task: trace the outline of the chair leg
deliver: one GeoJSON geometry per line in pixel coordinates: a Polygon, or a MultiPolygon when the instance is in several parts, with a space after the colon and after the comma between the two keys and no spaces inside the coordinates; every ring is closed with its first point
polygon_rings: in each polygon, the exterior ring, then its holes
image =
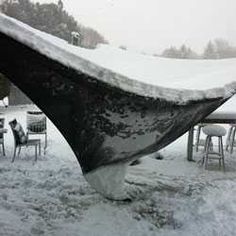
{"type": "Polygon", "coordinates": [[[35,145],[35,163],[37,160],[37,149],[38,145],[35,145]]]}
{"type": "Polygon", "coordinates": [[[46,153],[47,143],[47,132],[45,135],[45,140],[44,151],[44,155],[46,153]]]}
{"type": "Polygon", "coordinates": [[[41,156],[41,140],[39,143],[39,156],[41,156]]]}
{"type": "Polygon", "coordinates": [[[17,156],[18,154],[18,157],[21,151],[21,146],[19,146],[18,152],[17,156]]]}
{"type": "Polygon", "coordinates": [[[14,152],[11,162],[13,163],[15,159],[16,153],[16,147],[14,148],[14,152]]]}
{"type": "Polygon", "coordinates": [[[5,147],[3,142],[2,145],[3,156],[5,156],[5,147]]]}

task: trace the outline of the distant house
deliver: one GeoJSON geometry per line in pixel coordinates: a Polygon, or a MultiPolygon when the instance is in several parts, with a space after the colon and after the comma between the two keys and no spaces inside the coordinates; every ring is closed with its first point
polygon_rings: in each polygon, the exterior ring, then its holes
{"type": "Polygon", "coordinates": [[[79,46],[81,43],[81,34],[78,32],[73,32],[75,31],[71,32],[71,44],[76,45],[74,46],[79,46]]]}

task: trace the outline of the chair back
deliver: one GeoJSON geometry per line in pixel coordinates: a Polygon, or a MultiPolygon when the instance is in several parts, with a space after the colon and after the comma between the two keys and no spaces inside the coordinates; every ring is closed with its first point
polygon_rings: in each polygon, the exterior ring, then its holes
{"type": "Polygon", "coordinates": [[[44,113],[40,111],[27,111],[26,121],[27,131],[33,133],[45,133],[47,128],[46,119],[46,117],[44,113]]]}
{"type": "Polygon", "coordinates": [[[16,119],[15,119],[10,122],[9,123],[10,126],[13,133],[14,140],[15,146],[21,145],[27,143],[27,136],[26,136],[22,127],[20,124],[21,123],[18,123],[16,119]]]}
{"type": "Polygon", "coordinates": [[[16,131],[14,129],[17,123],[18,122],[14,119],[15,120],[10,121],[9,124],[11,128],[13,135],[14,139],[14,143],[16,147],[19,143],[19,138],[16,131]]]}

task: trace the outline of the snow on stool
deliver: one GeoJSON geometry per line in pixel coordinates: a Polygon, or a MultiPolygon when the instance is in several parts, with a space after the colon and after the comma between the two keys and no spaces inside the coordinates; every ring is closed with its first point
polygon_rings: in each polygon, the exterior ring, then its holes
{"type": "Polygon", "coordinates": [[[207,125],[205,126],[204,126],[202,130],[203,130],[203,132],[207,135],[219,137],[220,136],[225,136],[226,134],[226,129],[223,127],[219,125],[207,125]]]}
{"type": "Polygon", "coordinates": [[[202,129],[203,131],[203,133],[207,135],[204,151],[205,151],[202,161],[202,163],[203,165],[205,161],[205,168],[206,170],[208,166],[208,162],[209,158],[214,159],[218,159],[219,161],[219,168],[221,167],[221,163],[222,163],[223,169],[225,172],[224,156],[223,147],[222,136],[225,136],[226,134],[226,129],[223,127],[219,125],[207,125],[202,129]],[[210,145],[213,137],[217,137],[218,139],[218,152],[215,152],[211,151],[210,145]]]}

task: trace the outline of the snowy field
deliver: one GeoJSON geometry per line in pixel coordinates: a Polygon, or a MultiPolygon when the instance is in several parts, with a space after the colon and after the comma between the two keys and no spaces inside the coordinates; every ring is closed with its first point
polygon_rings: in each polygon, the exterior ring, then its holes
{"type": "MultiPolygon", "coordinates": [[[[236,152],[231,156],[226,153],[226,172],[219,171],[216,163],[212,162],[209,166],[209,170],[205,170],[195,162],[187,162],[186,157],[186,149],[187,135],[183,136],[169,146],[162,150],[163,160],[156,160],[153,156],[148,156],[141,159],[141,164],[134,166],[130,166],[126,178],[127,185],[133,189],[134,194],[132,202],[118,202],[105,199],[91,188],[83,177],[79,166],[69,146],[54,126],[48,121],[49,146],[45,155],[40,156],[37,163],[33,163],[34,155],[33,148],[23,149],[21,154],[12,165],[10,161],[13,153],[13,137],[8,123],[11,119],[17,118],[25,128],[26,110],[35,109],[35,106],[0,108],[6,119],[5,126],[9,132],[5,135],[6,157],[0,156],[0,236],[12,235],[23,236],[33,235],[86,236],[152,236],[159,235],[168,236],[183,235],[190,236],[200,235],[213,236],[236,235],[236,152]]],[[[232,99],[225,107],[231,108],[236,106],[236,99],[232,99]]],[[[201,153],[194,153],[194,157],[197,161],[201,157],[201,153]]]]}

